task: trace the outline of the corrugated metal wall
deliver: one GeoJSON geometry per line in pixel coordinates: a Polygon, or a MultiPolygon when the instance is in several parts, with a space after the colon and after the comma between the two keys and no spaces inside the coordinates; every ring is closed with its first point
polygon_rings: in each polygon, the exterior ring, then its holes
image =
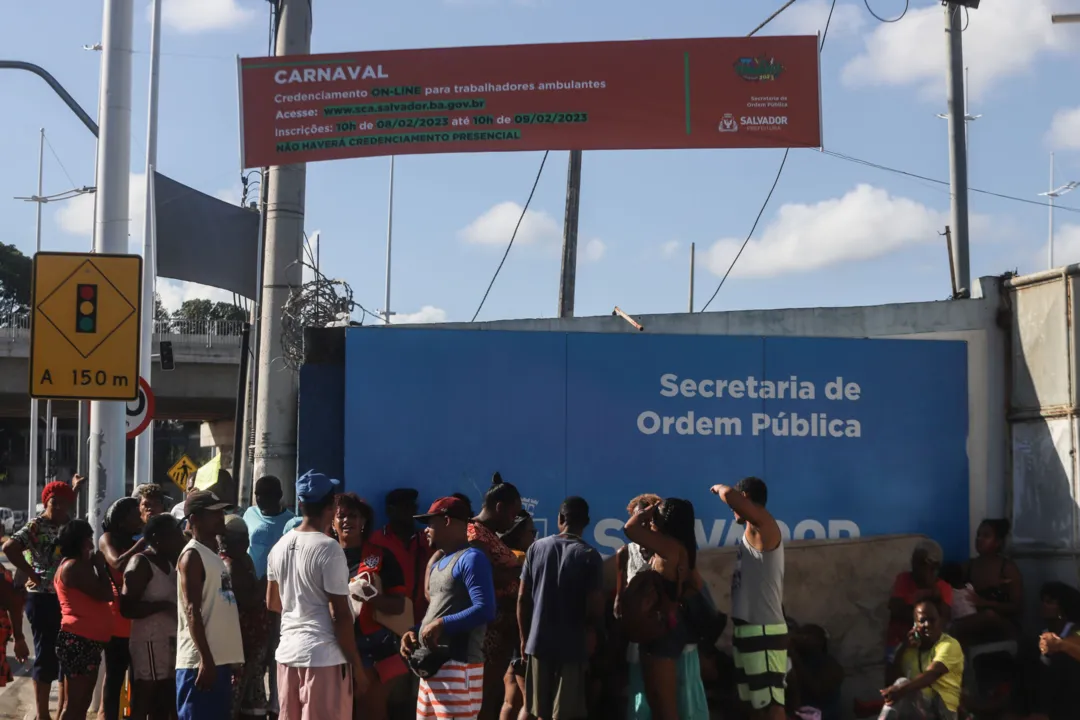
{"type": "Polygon", "coordinates": [[[1077,464],[1078,426],[1076,303],[1080,265],[1056,271],[1013,279],[1007,284],[1011,315],[1008,419],[1011,467],[1008,499],[1013,523],[1013,552],[1024,573],[1028,620],[1037,628],[1039,587],[1048,580],[1059,580],[1074,584],[1078,582],[1077,559],[1080,555],[1080,512],[1078,508],[1077,464]]]}

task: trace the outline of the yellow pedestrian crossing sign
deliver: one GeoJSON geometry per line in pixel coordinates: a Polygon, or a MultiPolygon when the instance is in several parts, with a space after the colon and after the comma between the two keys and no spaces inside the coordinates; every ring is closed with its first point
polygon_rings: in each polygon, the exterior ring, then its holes
{"type": "Polygon", "coordinates": [[[185,454],[169,469],[167,473],[171,480],[179,487],[182,492],[186,492],[186,483],[188,476],[197,472],[198,466],[185,454]]]}

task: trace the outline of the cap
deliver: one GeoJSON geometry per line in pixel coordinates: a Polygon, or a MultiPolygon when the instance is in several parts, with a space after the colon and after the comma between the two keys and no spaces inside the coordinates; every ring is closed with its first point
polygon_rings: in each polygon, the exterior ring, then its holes
{"type": "Polygon", "coordinates": [[[189,518],[195,513],[201,511],[223,511],[230,507],[229,503],[223,501],[212,492],[208,491],[194,491],[187,496],[184,507],[184,514],[185,518],[189,518]]]}
{"type": "Polygon", "coordinates": [[[467,521],[470,519],[467,505],[459,499],[454,497],[446,497],[437,500],[431,505],[427,513],[420,515],[414,516],[416,520],[423,522],[427,522],[436,517],[440,516],[463,521],[467,521]]]}
{"type": "Polygon", "coordinates": [[[330,478],[323,474],[312,470],[301,476],[296,483],[296,497],[300,503],[317,503],[324,500],[340,486],[340,481],[330,478]]]}
{"type": "Polygon", "coordinates": [[[247,525],[243,518],[237,515],[230,515],[226,517],[225,528],[226,534],[233,535],[239,535],[247,537],[249,533],[247,525]]]}
{"type": "Polygon", "coordinates": [[[928,539],[923,539],[917,545],[913,551],[912,556],[913,563],[917,558],[922,558],[932,563],[940,565],[943,558],[941,549],[936,542],[928,539]]]}
{"type": "Polygon", "coordinates": [[[419,496],[419,491],[411,488],[398,488],[388,492],[385,502],[387,506],[397,506],[409,504],[416,504],[419,496]]]}

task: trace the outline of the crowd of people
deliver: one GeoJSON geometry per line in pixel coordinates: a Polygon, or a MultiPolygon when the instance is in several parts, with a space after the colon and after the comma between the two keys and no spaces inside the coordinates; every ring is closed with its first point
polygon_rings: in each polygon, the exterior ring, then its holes
{"type": "MultiPolygon", "coordinates": [[[[49,483],[42,493],[43,511],[3,545],[16,573],[0,577],[0,648],[13,641],[16,660],[31,655],[21,629],[24,609],[33,634],[33,677],[39,720],[49,718],[51,684],[61,681],[60,720],[85,719],[102,672],[100,720],[119,718],[126,701],[131,718],[201,720],[245,718],[403,720],[407,718],[701,720],[717,717],[757,720],[840,720],[844,670],[829,652],[829,636],[820,625],[798,625],[784,610],[784,546],[779,525],[768,510],[768,488],[758,477],[710,488],[744,529],[736,544],[730,613],[719,611],[699,570],[694,506],[684,499],[641,495],[630,500],[624,532],[628,541],[616,554],[614,592],[606,591],[602,558],[583,538],[591,520],[586,500],[566,497],[557,514],[558,532],[541,539],[517,489],[496,473],[477,513],[461,493],[437,499],[422,513],[417,490],[402,488],[386,494],[384,527],[377,527],[372,505],[314,470],[296,480],[297,514],[284,507],[282,482],[267,476],[254,483],[254,504],[242,513],[213,492],[193,488],[170,512],[161,486],[145,484],[107,509],[98,541],[94,527],[71,516],[77,484],[49,483]],[[731,624],[731,654],[718,650],[718,639],[731,624]]],[[[978,556],[964,566],[943,566],[936,543],[920,543],[890,594],[885,677],[879,697],[855,701],[855,715],[890,720],[956,720],[968,712],[982,718],[1064,720],[1080,713],[1080,590],[1056,582],[1041,589],[1046,626],[1030,659],[1019,647],[1023,592],[1021,572],[1004,554],[1009,524],[987,519],[977,531],[978,556]],[[965,675],[965,656],[1004,640],[1003,650],[978,656],[978,682],[965,675]]],[[[11,676],[6,662],[0,668],[0,686],[11,676]]]]}

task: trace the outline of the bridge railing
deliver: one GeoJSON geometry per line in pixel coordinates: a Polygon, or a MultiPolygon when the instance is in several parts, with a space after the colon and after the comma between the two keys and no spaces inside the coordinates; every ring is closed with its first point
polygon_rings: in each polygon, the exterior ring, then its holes
{"type": "MultiPolygon", "coordinates": [[[[240,347],[244,323],[235,321],[215,321],[171,320],[157,320],[154,325],[154,341],[168,340],[177,345],[190,347],[194,346],[213,347],[240,347]]],[[[30,313],[0,313],[0,340],[11,343],[20,342],[30,342],[30,313]]]]}

